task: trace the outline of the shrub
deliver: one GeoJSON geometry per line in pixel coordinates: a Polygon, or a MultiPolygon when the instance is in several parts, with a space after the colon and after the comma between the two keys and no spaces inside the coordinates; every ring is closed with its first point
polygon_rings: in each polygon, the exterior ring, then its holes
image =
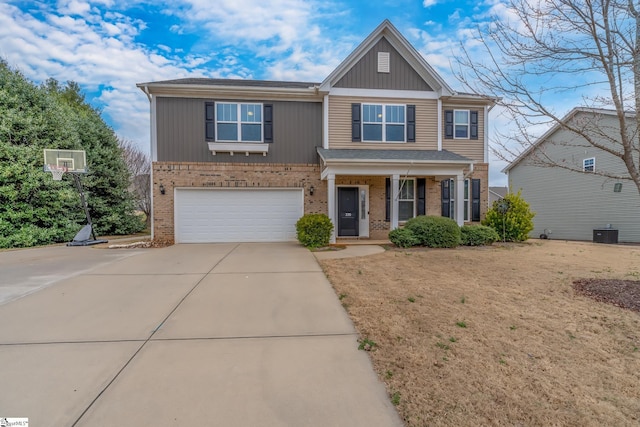
{"type": "Polygon", "coordinates": [[[406,248],[418,245],[420,242],[417,238],[412,231],[405,228],[399,228],[392,230],[389,234],[389,240],[395,245],[399,247],[406,248]]]}
{"type": "Polygon", "coordinates": [[[466,225],[461,228],[461,244],[467,246],[475,246],[490,245],[500,239],[500,238],[496,231],[491,227],[480,225],[466,225]]]}
{"type": "Polygon", "coordinates": [[[327,215],[323,214],[306,214],[299,219],[296,224],[297,238],[302,245],[309,248],[315,248],[328,245],[330,240],[331,234],[334,227],[327,215]]]}
{"type": "Polygon", "coordinates": [[[494,228],[500,237],[505,241],[518,242],[527,240],[529,233],[534,229],[533,220],[535,213],[531,212],[529,205],[522,197],[520,190],[517,194],[511,193],[507,194],[502,200],[494,202],[492,208],[488,211],[485,219],[481,224],[494,228]]]}
{"type": "Polygon", "coordinates": [[[449,218],[436,216],[418,216],[407,221],[405,225],[405,229],[410,230],[418,240],[421,245],[434,248],[449,248],[458,246],[460,243],[460,228],[455,221],[449,218]]]}

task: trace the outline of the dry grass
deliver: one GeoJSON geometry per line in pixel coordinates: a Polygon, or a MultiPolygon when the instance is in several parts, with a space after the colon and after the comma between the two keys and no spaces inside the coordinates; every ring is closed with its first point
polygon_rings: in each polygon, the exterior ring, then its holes
{"type": "Polygon", "coordinates": [[[398,410],[408,426],[478,426],[482,425],[535,426],[637,426],[640,419],[640,314],[575,294],[571,281],[580,278],[638,279],[640,272],[640,247],[556,241],[533,241],[523,244],[494,245],[488,248],[390,250],[382,254],[366,257],[323,261],[322,265],[361,335],[378,344],[370,353],[376,371],[387,387],[390,397],[399,392],[398,410]]]}

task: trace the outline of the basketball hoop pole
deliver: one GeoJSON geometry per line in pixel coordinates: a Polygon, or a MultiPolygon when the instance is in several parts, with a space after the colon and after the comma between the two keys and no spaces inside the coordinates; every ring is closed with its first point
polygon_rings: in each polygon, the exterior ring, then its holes
{"type": "Polygon", "coordinates": [[[87,203],[85,198],[83,188],[79,176],[75,173],[70,173],[73,177],[76,187],[80,195],[81,203],[85,213],[88,224],[91,228],[91,233],[94,240],[96,240],[96,236],[93,228],[91,219],[87,203]]]}

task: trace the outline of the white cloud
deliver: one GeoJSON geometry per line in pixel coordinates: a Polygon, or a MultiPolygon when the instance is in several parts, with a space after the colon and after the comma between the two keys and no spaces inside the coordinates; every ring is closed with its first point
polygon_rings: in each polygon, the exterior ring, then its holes
{"type": "Polygon", "coordinates": [[[428,8],[434,6],[439,1],[435,0],[423,0],[423,6],[424,8],[428,8]]]}

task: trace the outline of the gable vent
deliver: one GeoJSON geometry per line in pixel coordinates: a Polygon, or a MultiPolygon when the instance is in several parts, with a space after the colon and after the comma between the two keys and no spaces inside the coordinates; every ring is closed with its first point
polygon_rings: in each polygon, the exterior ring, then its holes
{"type": "Polygon", "coordinates": [[[389,73],[390,71],[390,53],[388,52],[378,52],[378,70],[376,70],[380,73],[389,73]]]}

